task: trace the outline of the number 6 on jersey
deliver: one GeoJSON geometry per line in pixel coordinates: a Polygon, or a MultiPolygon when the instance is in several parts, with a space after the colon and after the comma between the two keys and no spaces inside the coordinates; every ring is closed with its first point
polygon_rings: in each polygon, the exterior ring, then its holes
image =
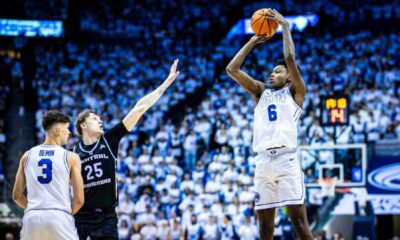
{"type": "Polygon", "coordinates": [[[268,109],[268,117],[269,121],[276,121],[277,119],[276,105],[274,104],[270,105],[269,105],[267,109],[268,109]]]}

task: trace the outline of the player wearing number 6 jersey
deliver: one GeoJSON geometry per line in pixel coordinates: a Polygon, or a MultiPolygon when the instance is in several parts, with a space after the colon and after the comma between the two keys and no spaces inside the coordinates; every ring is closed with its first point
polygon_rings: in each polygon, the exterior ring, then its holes
{"type": "Polygon", "coordinates": [[[104,132],[101,119],[94,111],[86,110],[80,113],[77,118],[75,124],[76,128],[82,139],[78,144],[74,146],[73,151],[81,156],[82,168],[82,174],[84,182],[85,203],[81,210],[75,215],[76,224],[80,239],[87,239],[88,236],[91,240],[100,239],[118,239],[117,220],[115,209],[117,202],[116,175],[116,163],[118,155],[118,149],[119,143],[123,136],[133,129],[136,124],[141,117],[162,95],[179,74],[177,70],[178,59],[174,61],[169,75],[162,85],[155,90],[138,101],[134,108],[126,115],[124,119],[109,130],[104,132]]]}
{"type": "Polygon", "coordinates": [[[295,49],[288,22],[275,10],[269,9],[266,17],[274,20],[282,26],[284,59],[278,60],[269,78],[269,88],[263,82],[255,80],[243,71],[240,68],[246,57],[256,45],[270,39],[264,36],[253,36],[236,55],[228,65],[227,72],[239,85],[252,95],[257,104],[254,113],[253,151],[257,153],[255,176],[254,181],[256,190],[255,199],[255,208],[260,221],[260,239],[273,239],[274,227],[275,208],[284,206],[288,206],[288,213],[300,239],[312,239],[307,220],[305,204],[305,191],[303,175],[298,158],[297,149],[297,122],[301,114],[306,88],[295,61],[295,49]]]}
{"type": "Polygon", "coordinates": [[[68,116],[58,111],[53,110],[44,114],[42,120],[42,125],[46,133],[46,138],[43,144],[32,148],[22,156],[16,176],[15,184],[12,195],[13,199],[21,208],[25,209],[21,234],[21,239],[63,239],[67,240],[74,239],[78,239],[78,236],[73,217],[71,214],[75,214],[83,204],[84,198],[83,187],[83,183],[81,175],[81,163],[78,155],[62,148],[61,145],[66,144],[70,133],[68,129],[70,120],[68,116]],[[27,189],[27,198],[25,198],[24,193],[25,186],[27,189]],[[73,198],[70,191],[71,184],[73,188],[73,198]]]}

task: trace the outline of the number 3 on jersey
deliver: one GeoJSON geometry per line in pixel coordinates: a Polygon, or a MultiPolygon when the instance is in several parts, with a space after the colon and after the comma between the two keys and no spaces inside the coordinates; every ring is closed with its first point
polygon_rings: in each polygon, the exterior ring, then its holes
{"type": "Polygon", "coordinates": [[[87,172],[86,177],[87,175],[87,180],[93,180],[95,178],[94,175],[98,178],[100,178],[103,174],[103,170],[99,167],[101,166],[101,162],[100,162],[93,164],[93,166],[89,165],[88,165],[84,167],[85,172],[87,172]]]}
{"type": "Polygon", "coordinates": [[[276,121],[277,119],[276,105],[274,104],[270,105],[269,105],[267,109],[268,111],[268,117],[269,121],[276,121]]]}
{"type": "Polygon", "coordinates": [[[52,161],[49,159],[42,159],[38,162],[38,166],[41,167],[42,167],[42,176],[38,176],[38,181],[42,184],[47,184],[51,182],[52,180],[52,161]]]}

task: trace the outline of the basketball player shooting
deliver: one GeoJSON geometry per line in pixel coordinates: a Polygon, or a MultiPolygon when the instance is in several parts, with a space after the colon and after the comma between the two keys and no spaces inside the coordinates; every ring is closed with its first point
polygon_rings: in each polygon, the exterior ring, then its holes
{"type": "Polygon", "coordinates": [[[81,207],[84,201],[83,182],[81,174],[81,163],[78,155],[63,148],[61,146],[66,144],[70,134],[69,130],[70,118],[65,114],[55,110],[51,110],[43,115],[42,122],[42,126],[46,133],[46,138],[43,144],[34,147],[29,150],[22,156],[17,173],[12,196],[17,205],[25,209],[21,234],[21,239],[54,239],[67,240],[78,239],[78,235],[73,216],[81,207]],[[71,200],[70,185],[73,189],[73,197],[71,200]],[[27,198],[25,198],[24,193],[25,186],[27,189],[27,198]]]}
{"type": "Polygon", "coordinates": [[[73,151],[81,157],[82,161],[82,174],[84,183],[85,203],[82,208],[75,216],[76,225],[80,239],[103,239],[118,239],[117,220],[115,209],[117,201],[116,176],[116,163],[118,155],[118,147],[121,139],[132,130],[141,117],[151,106],[155,104],[165,91],[173,82],[179,74],[177,70],[178,60],[175,60],[171,67],[169,76],[166,79],[157,89],[140,99],[134,107],[125,117],[121,122],[104,132],[101,119],[94,111],[86,110],[80,113],[77,118],[75,124],[78,133],[82,136],[82,140],[74,146],[73,151]]]}
{"type": "Polygon", "coordinates": [[[277,10],[268,9],[267,18],[275,21],[282,26],[284,59],[279,59],[269,77],[269,84],[268,88],[263,82],[254,79],[243,71],[240,68],[246,57],[257,44],[267,41],[271,37],[259,36],[253,36],[234,57],[227,67],[227,73],[243,88],[252,95],[257,104],[254,113],[254,124],[253,151],[257,153],[254,183],[256,188],[255,205],[260,224],[259,234],[262,240],[273,239],[274,229],[275,208],[287,206],[289,216],[297,234],[300,239],[313,239],[308,226],[305,203],[305,188],[303,175],[298,158],[297,147],[297,122],[301,114],[306,88],[295,61],[295,49],[288,22],[277,10]]]}

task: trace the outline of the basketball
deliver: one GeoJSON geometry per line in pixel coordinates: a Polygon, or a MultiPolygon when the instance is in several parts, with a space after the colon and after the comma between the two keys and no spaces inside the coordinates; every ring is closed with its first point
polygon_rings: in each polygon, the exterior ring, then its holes
{"type": "Polygon", "coordinates": [[[253,31],[256,35],[269,36],[270,36],[274,35],[277,30],[278,26],[278,24],[273,20],[266,17],[268,9],[266,8],[262,8],[264,9],[260,9],[255,12],[254,13],[251,18],[251,27],[253,31]]]}

